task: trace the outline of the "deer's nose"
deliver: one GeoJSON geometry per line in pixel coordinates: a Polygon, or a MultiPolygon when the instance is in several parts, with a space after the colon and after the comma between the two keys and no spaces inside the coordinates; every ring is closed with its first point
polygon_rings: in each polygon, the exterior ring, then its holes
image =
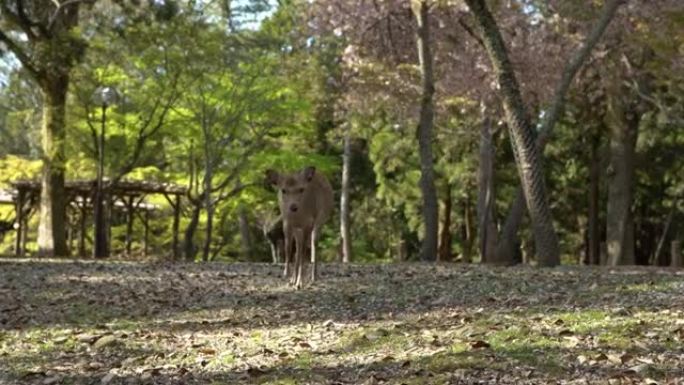
{"type": "Polygon", "coordinates": [[[292,204],[291,206],[290,204],[290,211],[293,212],[297,212],[298,208],[296,204],[292,204]]]}

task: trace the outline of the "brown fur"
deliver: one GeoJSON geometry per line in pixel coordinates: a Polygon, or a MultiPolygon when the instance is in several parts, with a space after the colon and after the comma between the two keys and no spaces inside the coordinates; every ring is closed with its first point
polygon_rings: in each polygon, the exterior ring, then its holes
{"type": "Polygon", "coordinates": [[[324,175],[316,171],[315,167],[311,166],[291,174],[282,174],[272,170],[266,172],[267,181],[278,188],[278,198],[283,224],[283,229],[285,237],[284,247],[285,255],[285,276],[290,275],[290,265],[292,261],[292,249],[290,245],[293,240],[296,246],[294,265],[295,270],[291,282],[299,289],[302,284],[302,271],[303,259],[309,244],[311,248],[311,282],[315,281],[316,275],[316,243],[322,226],[329,218],[333,209],[334,203],[332,187],[324,175]]]}

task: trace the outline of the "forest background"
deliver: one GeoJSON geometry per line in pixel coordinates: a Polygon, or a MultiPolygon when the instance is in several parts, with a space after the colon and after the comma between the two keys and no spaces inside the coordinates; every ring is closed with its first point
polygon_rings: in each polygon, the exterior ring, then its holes
{"type": "MultiPolygon", "coordinates": [[[[325,230],[321,241],[324,261],[384,262],[411,259],[500,263],[669,264],[684,234],[681,209],[684,182],[684,8],[679,1],[488,1],[515,81],[510,83],[485,12],[475,12],[481,1],[278,1],[67,1],[57,8],[48,1],[7,1],[0,8],[0,40],[2,47],[0,102],[0,188],[9,189],[13,180],[41,179],[52,187],[41,199],[41,214],[31,217],[27,250],[61,256],[75,253],[75,237],[67,223],[75,221],[68,211],[60,217],[63,180],[95,178],[98,158],[97,133],[103,120],[106,127],[104,174],[107,178],[166,182],[188,187],[182,203],[180,256],[187,260],[270,261],[261,226],[276,216],[275,192],[263,185],[263,173],[268,168],[295,170],[312,163],[332,180],[337,200],[348,197],[325,230]],[[102,87],[114,87],[120,98],[104,111],[92,95],[102,87]],[[524,176],[526,159],[535,173],[524,176]],[[528,145],[537,136],[542,146],[528,145]],[[521,174],[526,194],[519,192],[521,174]]],[[[148,201],[159,206],[150,219],[150,254],[170,257],[172,216],[164,197],[149,196],[148,201]]],[[[124,253],[126,218],[112,213],[112,253],[124,253]]],[[[0,213],[6,225],[1,252],[12,254],[12,206],[4,205],[0,213]]],[[[137,236],[130,257],[139,256],[143,247],[137,236]]],[[[141,221],[134,221],[134,235],[144,232],[141,221]]],[[[92,223],[85,237],[92,246],[92,223]]]]}

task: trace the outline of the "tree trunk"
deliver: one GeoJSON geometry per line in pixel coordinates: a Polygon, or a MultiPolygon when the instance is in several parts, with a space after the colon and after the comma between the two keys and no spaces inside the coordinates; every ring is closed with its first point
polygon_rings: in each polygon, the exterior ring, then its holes
{"type": "Polygon", "coordinates": [[[250,260],[251,258],[252,245],[250,233],[249,219],[246,210],[243,205],[239,210],[239,224],[241,239],[241,245],[243,257],[246,260],[250,260]]]}
{"type": "Polygon", "coordinates": [[[212,185],[213,170],[209,161],[207,161],[207,165],[205,169],[204,203],[207,215],[207,218],[205,230],[205,237],[202,255],[202,259],[205,263],[210,260],[211,250],[211,246],[213,231],[214,205],[212,201],[211,191],[212,185]]]}
{"type": "Polygon", "coordinates": [[[677,210],[678,199],[676,198],[672,202],[672,207],[666,219],[664,224],[662,233],[659,240],[657,244],[656,250],[649,264],[652,265],[660,265],[660,256],[664,247],[667,236],[675,215],[677,210]]]}
{"type": "Polygon", "coordinates": [[[345,124],[342,178],[340,205],[340,230],[341,238],[342,260],[343,263],[349,263],[352,259],[351,234],[350,229],[350,174],[351,152],[351,140],[350,129],[352,128],[345,124]]]}
{"type": "Polygon", "coordinates": [[[531,219],[535,241],[537,259],[540,266],[557,266],[560,262],[560,252],[558,240],[554,227],[547,197],[540,152],[535,140],[535,134],[524,106],[518,83],[509,60],[505,45],[497,25],[484,0],[465,0],[482,29],[485,46],[492,63],[503,98],[503,104],[526,203],[531,219]]]}
{"type": "Polygon", "coordinates": [[[473,229],[472,207],[471,202],[471,197],[469,189],[466,191],[466,195],[464,203],[464,215],[462,229],[462,235],[463,249],[462,262],[466,263],[470,263],[472,260],[472,251],[474,242],[473,229]]]}
{"type": "Polygon", "coordinates": [[[65,110],[66,98],[69,81],[68,75],[62,75],[55,79],[45,81],[42,87],[43,100],[42,145],[42,162],[41,197],[38,236],[38,255],[45,257],[65,257],[68,253],[65,234],[65,223],[66,213],[64,184],[66,159],[65,154],[65,110]]]}
{"type": "MultiPolygon", "coordinates": [[[[571,57],[563,70],[560,81],[557,85],[548,111],[540,129],[540,134],[536,141],[541,155],[549,137],[557,121],[561,116],[565,103],[565,97],[576,74],[588,58],[593,49],[599,41],[617,12],[622,0],[608,0],[604,5],[601,15],[583,43],[571,57]]],[[[504,223],[496,253],[496,259],[504,261],[510,261],[515,260],[516,250],[518,242],[517,234],[526,206],[526,200],[522,186],[518,191],[504,223]]],[[[472,0],[468,4],[472,3],[486,9],[483,1],[472,0]]]]}
{"type": "Polygon", "coordinates": [[[126,208],[126,233],[125,248],[127,257],[131,257],[132,255],[133,232],[134,220],[134,212],[136,208],[135,206],[134,197],[130,197],[126,201],[124,197],[126,208]]]}
{"type": "Polygon", "coordinates": [[[443,222],[441,228],[439,248],[438,261],[449,262],[452,260],[452,254],[451,247],[452,243],[451,222],[452,200],[452,186],[448,183],[446,183],[445,188],[443,222]]]}
{"type": "Polygon", "coordinates": [[[101,125],[100,127],[101,131],[97,138],[97,171],[95,191],[93,200],[94,230],[94,235],[93,258],[105,258],[109,257],[107,244],[108,240],[108,233],[107,222],[105,217],[104,174],[105,135],[106,115],[106,104],[102,108],[101,125]]]}
{"type": "Polygon", "coordinates": [[[597,132],[592,139],[591,148],[589,179],[588,226],[587,248],[588,262],[591,266],[600,264],[600,232],[599,211],[600,189],[600,159],[599,152],[600,140],[597,132]]]}
{"type": "Polygon", "coordinates": [[[201,203],[193,203],[193,207],[190,218],[190,221],[185,230],[184,239],[184,243],[183,247],[186,261],[194,261],[196,254],[196,248],[194,244],[194,237],[199,223],[199,219],[201,211],[201,203]]]}
{"type": "MultiPolygon", "coordinates": [[[[62,3],[55,12],[50,11],[50,17],[45,17],[47,5],[34,5],[28,6],[17,0],[13,5],[4,0],[3,10],[0,14],[0,21],[4,27],[0,31],[0,40],[6,50],[12,51],[25,70],[40,86],[43,98],[42,151],[41,197],[38,233],[38,255],[63,257],[68,255],[66,236],[66,205],[64,185],[66,159],[65,154],[65,106],[71,68],[80,60],[86,47],[85,41],[73,30],[78,26],[80,2],[76,1],[62,3]],[[29,33],[29,45],[19,44],[4,31],[15,27],[29,33]]],[[[26,39],[26,32],[18,35],[26,39]]]]}
{"type": "Polygon", "coordinates": [[[670,262],[671,267],[679,268],[684,267],[684,258],[681,252],[681,241],[676,240],[671,242],[671,264],[670,262]]]}
{"type": "Polygon", "coordinates": [[[203,262],[208,262],[211,258],[211,248],[213,233],[213,228],[214,208],[213,203],[207,202],[209,206],[206,208],[207,218],[206,226],[205,231],[205,238],[203,247],[202,258],[203,262]]]}
{"type": "Polygon", "coordinates": [[[497,263],[496,253],[497,233],[495,211],[495,196],[494,165],[495,151],[492,134],[491,121],[483,108],[483,121],[481,127],[479,158],[478,181],[478,195],[477,210],[478,220],[479,250],[482,263],[497,263]]]}
{"type": "Polygon", "coordinates": [[[606,237],[607,247],[607,264],[611,266],[622,265],[633,265],[635,261],[634,238],[634,228],[632,206],[634,191],[635,157],[635,150],[638,133],[639,118],[634,112],[628,111],[621,95],[622,88],[616,83],[618,79],[611,79],[612,89],[609,95],[609,105],[608,114],[611,138],[610,143],[610,169],[608,177],[608,192],[606,237]]]}
{"type": "Polygon", "coordinates": [[[420,182],[423,199],[423,211],[425,232],[421,252],[421,258],[426,261],[434,261],[436,258],[438,242],[438,204],[434,178],[432,143],[432,134],[434,115],[434,103],[433,98],[435,90],[433,76],[433,58],[431,50],[429,19],[429,7],[426,0],[421,0],[414,11],[418,23],[417,42],[420,70],[422,79],[422,94],[420,104],[420,118],[417,130],[421,168],[421,177],[420,182]]]}

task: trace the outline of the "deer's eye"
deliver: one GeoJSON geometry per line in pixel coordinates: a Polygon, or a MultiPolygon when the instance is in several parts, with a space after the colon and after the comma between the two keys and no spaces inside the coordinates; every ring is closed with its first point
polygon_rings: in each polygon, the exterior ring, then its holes
{"type": "Polygon", "coordinates": [[[304,192],[304,188],[300,188],[299,191],[300,194],[304,192]]]}
{"type": "Polygon", "coordinates": [[[287,193],[286,189],[281,189],[282,194],[286,194],[287,193]]]}

